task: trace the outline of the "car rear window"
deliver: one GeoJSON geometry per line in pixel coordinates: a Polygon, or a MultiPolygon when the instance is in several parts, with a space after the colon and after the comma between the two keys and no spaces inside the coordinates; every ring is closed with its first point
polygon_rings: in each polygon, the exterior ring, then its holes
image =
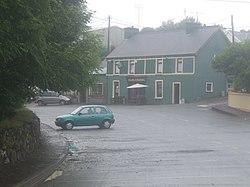
{"type": "Polygon", "coordinates": [[[103,107],[96,107],[96,114],[107,114],[107,110],[103,107]]]}

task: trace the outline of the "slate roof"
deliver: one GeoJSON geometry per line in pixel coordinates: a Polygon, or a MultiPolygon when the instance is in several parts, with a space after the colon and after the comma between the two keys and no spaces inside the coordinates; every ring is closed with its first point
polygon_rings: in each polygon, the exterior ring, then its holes
{"type": "Polygon", "coordinates": [[[163,56],[172,55],[170,56],[181,55],[196,54],[202,46],[204,46],[209,39],[217,32],[221,29],[216,26],[212,27],[202,27],[195,29],[192,33],[187,34],[185,29],[181,30],[171,31],[147,32],[138,33],[129,39],[125,41],[111,52],[107,57],[107,59],[118,58],[125,58],[142,57],[163,56]]]}

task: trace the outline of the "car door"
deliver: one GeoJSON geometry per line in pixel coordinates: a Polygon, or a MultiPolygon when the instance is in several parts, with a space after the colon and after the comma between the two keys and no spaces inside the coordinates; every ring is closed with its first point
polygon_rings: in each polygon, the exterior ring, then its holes
{"type": "Polygon", "coordinates": [[[79,112],[75,117],[75,120],[74,121],[76,126],[86,126],[93,125],[97,124],[95,122],[95,112],[94,107],[85,107],[80,111],[79,112]]]}
{"type": "Polygon", "coordinates": [[[60,102],[59,94],[55,92],[51,92],[50,100],[50,104],[51,103],[55,104],[60,102]]]}
{"type": "Polygon", "coordinates": [[[50,92],[44,92],[41,96],[42,101],[47,104],[47,103],[51,103],[50,102],[51,95],[50,92]]]}
{"type": "Polygon", "coordinates": [[[50,104],[59,103],[59,98],[57,93],[56,92],[48,91],[50,92],[45,92],[43,95],[43,102],[46,103],[50,104]]]}
{"type": "Polygon", "coordinates": [[[96,107],[95,110],[96,114],[95,118],[95,122],[98,124],[102,124],[103,120],[107,118],[108,112],[104,107],[100,106],[96,107]]]}

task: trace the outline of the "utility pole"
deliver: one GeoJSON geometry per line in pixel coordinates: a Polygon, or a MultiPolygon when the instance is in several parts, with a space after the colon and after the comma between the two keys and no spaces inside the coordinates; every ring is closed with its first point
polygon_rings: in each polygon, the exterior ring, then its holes
{"type": "Polygon", "coordinates": [[[235,43],[234,38],[234,28],[233,15],[231,15],[231,19],[232,33],[232,44],[234,44],[235,43]]]}
{"type": "Polygon", "coordinates": [[[143,7],[144,6],[140,4],[136,4],[135,7],[138,11],[138,28],[140,28],[140,18],[141,10],[143,7]]]}
{"type": "Polygon", "coordinates": [[[204,13],[200,12],[196,11],[198,12],[191,12],[196,15],[196,22],[200,21],[199,20],[199,15],[204,13]]]}
{"type": "Polygon", "coordinates": [[[108,33],[107,42],[108,54],[110,51],[110,21],[111,19],[109,15],[108,20],[108,33]]]}

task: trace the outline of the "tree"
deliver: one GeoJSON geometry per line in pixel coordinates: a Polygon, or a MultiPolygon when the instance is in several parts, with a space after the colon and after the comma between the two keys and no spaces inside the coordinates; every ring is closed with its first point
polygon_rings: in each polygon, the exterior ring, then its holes
{"type": "Polygon", "coordinates": [[[155,29],[150,27],[146,27],[142,28],[141,32],[145,32],[160,31],[166,31],[180,29],[185,29],[187,25],[187,23],[195,24],[195,26],[202,26],[202,24],[201,23],[196,21],[195,18],[191,17],[187,17],[179,22],[175,23],[173,20],[174,19],[166,20],[168,21],[163,21],[161,26],[156,28],[155,29]]]}
{"type": "Polygon", "coordinates": [[[143,28],[142,28],[140,32],[150,32],[155,31],[155,29],[151,27],[145,27],[143,28]]]}
{"type": "Polygon", "coordinates": [[[180,21],[181,22],[174,23],[174,21],[172,19],[167,21],[162,22],[162,25],[159,27],[155,29],[158,30],[171,30],[180,29],[184,29],[186,28],[186,24],[189,23],[194,23],[198,25],[199,26],[203,25],[201,23],[196,21],[195,18],[191,17],[186,17],[186,18],[180,21]]]}
{"type": "Polygon", "coordinates": [[[12,114],[14,108],[23,104],[27,96],[31,95],[33,88],[49,89],[57,91],[74,90],[78,90],[90,85],[94,80],[93,72],[97,70],[99,66],[99,52],[101,43],[98,37],[92,33],[87,25],[90,20],[92,14],[87,8],[85,0],[46,0],[38,1],[22,0],[18,1],[10,0],[1,0],[0,3],[0,86],[0,115],[1,119],[8,117],[8,114],[12,114]]]}
{"type": "Polygon", "coordinates": [[[213,63],[213,67],[219,71],[220,72],[224,72],[229,78],[233,80],[234,85],[234,89],[237,91],[244,91],[249,92],[250,90],[250,41],[248,41],[244,43],[235,44],[228,48],[227,48],[221,53],[214,58],[213,63]]]}

